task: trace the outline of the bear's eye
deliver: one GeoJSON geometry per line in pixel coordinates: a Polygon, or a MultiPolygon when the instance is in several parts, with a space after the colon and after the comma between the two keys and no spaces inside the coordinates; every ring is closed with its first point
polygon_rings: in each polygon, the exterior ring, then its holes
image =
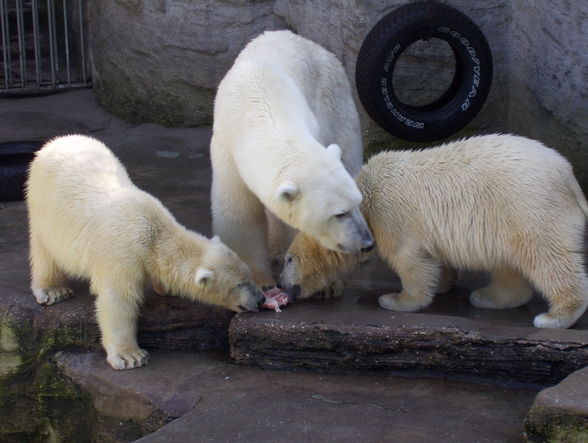
{"type": "Polygon", "coordinates": [[[335,215],[335,218],[340,219],[345,217],[349,215],[349,211],[345,211],[347,212],[343,212],[335,215]]]}
{"type": "Polygon", "coordinates": [[[288,264],[292,263],[293,259],[293,257],[288,255],[287,257],[286,255],[285,262],[288,264]]]}

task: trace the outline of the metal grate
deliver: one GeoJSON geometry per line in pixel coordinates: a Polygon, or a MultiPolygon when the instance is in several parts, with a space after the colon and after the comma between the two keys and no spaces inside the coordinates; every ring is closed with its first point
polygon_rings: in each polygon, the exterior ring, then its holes
{"type": "Polygon", "coordinates": [[[7,94],[46,91],[89,86],[90,82],[87,55],[87,42],[85,37],[84,4],[83,0],[0,0],[0,36],[1,43],[0,66],[0,94],[7,94]]]}

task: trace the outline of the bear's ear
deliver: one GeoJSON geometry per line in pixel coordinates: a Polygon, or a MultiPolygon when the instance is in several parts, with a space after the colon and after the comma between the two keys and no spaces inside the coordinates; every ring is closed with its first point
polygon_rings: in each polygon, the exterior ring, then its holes
{"type": "Polygon", "coordinates": [[[214,272],[208,269],[204,268],[199,268],[197,272],[196,271],[195,282],[199,285],[206,285],[211,280],[214,275],[214,272]]]}
{"type": "Polygon", "coordinates": [[[330,154],[335,155],[340,159],[341,159],[342,153],[340,147],[336,144],[330,144],[326,149],[330,154]]]}
{"type": "Polygon", "coordinates": [[[283,181],[278,187],[276,193],[277,199],[285,201],[290,202],[294,200],[298,194],[299,190],[298,186],[294,182],[290,181],[283,181]]]}

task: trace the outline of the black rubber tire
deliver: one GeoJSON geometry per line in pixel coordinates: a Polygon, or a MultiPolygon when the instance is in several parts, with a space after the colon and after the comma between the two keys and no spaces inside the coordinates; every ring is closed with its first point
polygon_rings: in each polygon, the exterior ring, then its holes
{"type": "Polygon", "coordinates": [[[412,141],[429,141],[441,139],[455,133],[469,123],[483,106],[489,91],[492,80],[493,65],[491,52],[486,39],[476,24],[460,11],[446,5],[429,2],[410,3],[393,11],[380,20],[368,34],[361,47],[356,64],[356,86],[360,100],[367,113],[378,125],[395,136],[412,141]],[[423,106],[412,106],[402,103],[395,94],[392,81],[394,66],[402,52],[415,41],[437,38],[449,43],[455,57],[455,73],[451,84],[446,92],[434,102],[423,106]]]}
{"type": "Polygon", "coordinates": [[[24,200],[25,196],[24,189],[30,163],[34,158],[35,152],[43,146],[43,142],[39,141],[22,141],[18,142],[12,142],[0,143],[0,201],[15,201],[24,200]]]}

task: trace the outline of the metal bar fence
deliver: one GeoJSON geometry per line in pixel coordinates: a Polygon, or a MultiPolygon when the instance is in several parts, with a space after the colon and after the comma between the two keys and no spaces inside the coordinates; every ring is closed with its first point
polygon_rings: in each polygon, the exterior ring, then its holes
{"type": "Polygon", "coordinates": [[[9,28],[7,6],[7,0],[0,0],[0,20],[2,36],[3,61],[4,63],[4,75],[5,85],[7,89],[11,83],[11,62],[10,51],[9,28]]]}
{"type": "Polygon", "coordinates": [[[47,91],[90,86],[90,82],[88,65],[85,14],[85,2],[81,0],[0,0],[0,38],[2,55],[0,57],[0,96],[17,93],[33,93],[40,90],[47,91]]]}

